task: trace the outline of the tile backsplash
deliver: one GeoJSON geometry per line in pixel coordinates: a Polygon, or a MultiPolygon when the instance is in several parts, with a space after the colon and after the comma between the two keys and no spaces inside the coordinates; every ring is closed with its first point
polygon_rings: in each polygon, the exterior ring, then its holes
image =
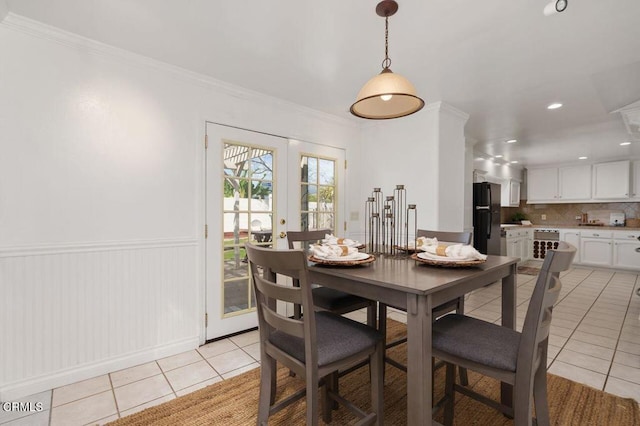
{"type": "MultiPolygon", "coordinates": [[[[625,213],[626,219],[633,218],[640,218],[640,202],[614,203],[587,203],[565,204],[527,204],[525,200],[521,200],[519,207],[503,207],[501,210],[501,223],[510,223],[514,214],[518,212],[525,214],[528,220],[537,225],[575,225],[581,221],[575,218],[585,213],[593,212],[601,210],[606,210],[621,211],[625,213]],[[546,220],[542,220],[542,215],[546,215],[546,220]]],[[[589,220],[596,219],[596,217],[589,217],[589,220]]]]}

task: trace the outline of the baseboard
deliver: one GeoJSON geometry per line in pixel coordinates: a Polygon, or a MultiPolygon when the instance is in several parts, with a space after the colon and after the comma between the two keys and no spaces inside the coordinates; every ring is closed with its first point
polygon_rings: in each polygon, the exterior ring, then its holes
{"type": "Polygon", "coordinates": [[[195,336],[178,341],[150,348],[109,359],[91,363],[8,384],[3,385],[0,389],[0,401],[4,402],[16,400],[20,398],[98,376],[177,354],[197,348],[199,344],[199,336],[195,336]]]}

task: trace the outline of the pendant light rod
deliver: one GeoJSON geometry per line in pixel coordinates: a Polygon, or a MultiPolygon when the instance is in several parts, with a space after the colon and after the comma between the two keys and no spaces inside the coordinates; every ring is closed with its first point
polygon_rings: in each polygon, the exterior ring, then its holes
{"type": "Polygon", "coordinates": [[[393,0],[382,0],[376,7],[376,11],[377,15],[385,18],[385,58],[382,63],[382,68],[386,69],[390,68],[391,62],[388,53],[389,18],[389,16],[393,16],[397,12],[398,8],[398,3],[393,0]]]}

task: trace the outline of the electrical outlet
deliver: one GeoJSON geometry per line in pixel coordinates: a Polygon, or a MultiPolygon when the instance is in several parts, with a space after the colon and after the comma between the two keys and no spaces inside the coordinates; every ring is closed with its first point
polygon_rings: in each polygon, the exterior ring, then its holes
{"type": "Polygon", "coordinates": [[[541,216],[541,220],[543,220],[543,221],[547,219],[546,214],[542,214],[541,216]]]}

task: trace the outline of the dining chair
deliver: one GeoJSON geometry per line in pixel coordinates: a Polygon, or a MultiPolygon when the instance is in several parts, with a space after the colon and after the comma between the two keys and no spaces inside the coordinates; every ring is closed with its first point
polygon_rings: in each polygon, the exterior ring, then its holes
{"type": "Polygon", "coordinates": [[[257,307],[260,339],[261,375],[257,425],[266,425],[270,416],[306,395],[306,425],[318,424],[318,396],[322,401],[322,419],[330,423],[333,403],[341,403],[362,421],[358,424],[370,424],[383,425],[383,386],[382,379],[384,363],[383,358],[384,344],[382,332],[366,325],[327,311],[316,312],[313,307],[313,300],[306,256],[303,250],[278,250],[260,247],[247,242],[245,246],[248,255],[257,307]],[[366,413],[337,394],[335,387],[338,379],[338,371],[363,360],[368,360],[371,373],[371,413],[366,413]],[[277,361],[294,372],[305,381],[305,388],[276,402],[277,372],[277,361]],[[293,319],[277,312],[277,301],[303,305],[304,315],[298,319],[293,319]],[[300,287],[280,285],[276,282],[276,273],[298,280],[300,287]]]}
{"type": "MultiPolygon", "coordinates": [[[[338,314],[343,314],[355,311],[363,308],[367,308],[367,323],[369,326],[376,327],[376,309],[377,305],[376,301],[371,300],[330,288],[319,286],[315,286],[312,290],[314,305],[317,309],[329,311],[338,314]]],[[[319,230],[297,231],[287,231],[287,239],[289,249],[298,248],[295,243],[299,243],[299,247],[306,251],[309,243],[320,243],[326,235],[332,234],[332,229],[317,229],[319,230]]],[[[301,315],[301,309],[300,305],[294,305],[294,318],[299,319],[301,315]]],[[[295,281],[293,285],[298,285],[295,281]]]]}
{"type": "MultiPolygon", "coordinates": [[[[472,237],[472,233],[467,231],[459,232],[449,232],[418,229],[416,233],[416,237],[436,238],[440,242],[460,243],[467,245],[471,243],[472,237]]],[[[446,302],[433,308],[431,317],[435,319],[447,313],[454,311],[460,314],[464,314],[464,295],[451,301],[446,302]]],[[[387,306],[382,304],[379,306],[380,329],[386,334],[387,306]]],[[[385,362],[406,372],[407,366],[391,358],[387,357],[385,352],[385,362]]],[[[407,342],[407,339],[406,335],[386,344],[386,350],[407,342]]],[[[468,377],[465,369],[460,369],[460,379],[462,385],[468,385],[468,377]]],[[[434,369],[439,367],[443,364],[433,364],[434,369]]],[[[393,308],[403,310],[396,307],[393,308]]]]}
{"type": "Polygon", "coordinates": [[[532,410],[534,401],[537,425],[549,425],[549,415],[546,384],[547,351],[553,304],[558,300],[562,284],[559,277],[560,272],[566,271],[571,265],[577,249],[568,243],[560,242],[558,248],[548,251],[536,282],[528,307],[522,332],[478,319],[459,314],[449,314],[437,320],[433,325],[432,343],[434,356],[446,363],[446,378],[444,404],[444,425],[453,425],[455,395],[456,391],[486,404],[514,418],[514,425],[532,425],[532,410]],[[455,383],[454,365],[467,368],[497,379],[513,386],[513,407],[506,406],[455,383]]]}

